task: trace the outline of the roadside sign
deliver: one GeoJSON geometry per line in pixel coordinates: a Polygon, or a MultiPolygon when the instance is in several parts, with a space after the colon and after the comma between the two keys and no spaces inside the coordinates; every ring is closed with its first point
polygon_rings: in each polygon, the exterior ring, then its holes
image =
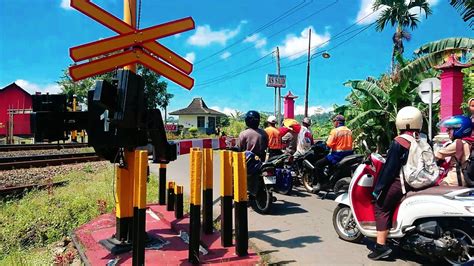
{"type": "Polygon", "coordinates": [[[178,130],[178,125],[176,124],[165,124],[164,127],[165,127],[165,131],[170,132],[177,132],[178,130]]]}
{"type": "Polygon", "coordinates": [[[432,89],[432,103],[436,103],[440,100],[441,88],[441,84],[439,79],[437,78],[428,78],[423,80],[417,88],[418,93],[422,101],[427,104],[430,104],[431,98],[430,93],[432,89]]]}
{"type": "Polygon", "coordinates": [[[266,86],[269,87],[274,87],[285,88],[286,86],[286,75],[279,75],[271,74],[267,74],[266,79],[266,86]]]}
{"type": "Polygon", "coordinates": [[[71,77],[75,81],[110,71],[119,67],[135,63],[140,63],[161,75],[177,83],[187,89],[191,89],[194,84],[194,80],[186,75],[192,72],[192,64],[162,45],[156,42],[156,39],[161,38],[193,29],[196,25],[191,17],[177,20],[140,30],[136,29],[94,4],[87,0],[71,0],[71,6],[93,19],[120,34],[119,35],[90,43],[70,48],[70,57],[76,62],[88,59],[90,60],[86,63],[75,65],[69,68],[71,77]],[[109,56],[105,54],[113,52],[116,53],[109,56]],[[104,54],[104,57],[98,59],[96,58],[104,54]]]}

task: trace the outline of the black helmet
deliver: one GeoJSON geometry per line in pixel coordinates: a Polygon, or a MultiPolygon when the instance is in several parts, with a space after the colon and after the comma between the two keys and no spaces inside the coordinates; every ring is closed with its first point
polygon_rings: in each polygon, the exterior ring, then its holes
{"type": "Polygon", "coordinates": [[[254,129],[258,128],[260,121],[260,116],[258,112],[253,110],[249,111],[248,111],[245,116],[245,122],[247,126],[248,127],[254,129]]]}

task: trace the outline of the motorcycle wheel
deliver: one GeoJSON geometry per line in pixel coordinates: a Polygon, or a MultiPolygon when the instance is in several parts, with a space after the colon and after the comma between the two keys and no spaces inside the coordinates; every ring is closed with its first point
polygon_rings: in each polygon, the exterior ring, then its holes
{"type": "Polygon", "coordinates": [[[341,194],[345,193],[348,191],[351,180],[351,177],[344,177],[346,178],[342,178],[337,181],[334,186],[334,192],[336,195],[337,196],[341,194]]]}
{"type": "Polygon", "coordinates": [[[251,206],[253,210],[260,214],[267,214],[270,212],[273,202],[273,197],[272,192],[269,191],[266,187],[262,186],[257,192],[255,196],[253,198],[251,202],[251,206]]]}
{"type": "Polygon", "coordinates": [[[361,241],[364,237],[358,228],[356,224],[352,215],[350,207],[346,205],[340,204],[334,209],[333,215],[333,225],[336,232],[340,238],[346,241],[356,243],[361,241]]]}
{"type": "Polygon", "coordinates": [[[315,191],[313,187],[313,180],[314,180],[312,175],[310,171],[306,170],[304,170],[302,175],[303,185],[306,190],[307,191],[311,193],[315,193],[315,191]]]}
{"type": "Polygon", "coordinates": [[[445,231],[451,232],[451,237],[456,239],[459,243],[461,245],[460,249],[462,249],[462,254],[458,254],[450,256],[445,256],[444,259],[449,263],[453,265],[462,265],[467,262],[468,262],[474,258],[474,242],[473,238],[469,234],[464,231],[460,229],[454,228],[450,228],[445,231]]]}

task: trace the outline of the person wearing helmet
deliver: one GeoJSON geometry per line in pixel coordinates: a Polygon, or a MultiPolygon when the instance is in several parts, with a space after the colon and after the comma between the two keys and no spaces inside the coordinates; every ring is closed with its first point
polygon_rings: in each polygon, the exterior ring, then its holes
{"type": "MultiPolygon", "coordinates": [[[[376,200],[375,207],[374,205],[377,235],[375,248],[368,254],[368,259],[377,260],[388,256],[392,251],[386,244],[388,233],[392,225],[392,219],[393,213],[398,203],[403,198],[402,181],[400,177],[400,173],[402,166],[406,164],[409,152],[410,142],[400,136],[403,134],[407,134],[416,138],[420,137],[420,132],[423,122],[422,114],[420,110],[410,105],[399,110],[396,117],[396,127],[400,134],[391,142],[387,155],[386,161],[380,173],[374,188],[373,195],[376,200]]],[[[406,191],[410,190],[409,186],[405,186],[406,191]]]]}
{"type": "Polygon", "coordinates": [[[277,121],[276,117],[272,115],[268,117],[267,121],[268,125],[269,126],[265,128],[265,132],[267,133],[268,137],[268,148],[269,158],[273,157],[273,156],[282,154],[282,150],[281,152],[282,146],[280,132],[276,127],[276,123],[277,121]]]}
{"type": "MultiPolygon", "coordinates": [[[[296,152],[297,147],[298,133],[300,132],[301,128],[299,124],[296,120],[292,119],[286,119],[284,122],[284,128],[285,130],[282,132],[285,132],[282,136],[282,146],[283,152],[292,155],[296,152]]],[[[280,133],[281,134],[282,130],[280,133]]]]}
{"type": "Polygon", "coordinates": [[[311,124],[311,122],[310,118],[306,117],[305,117],[302,122],[302,126],[300,132],[298,133],[298,137],[297,150],[295,154],[296,155],[300,155],[304,154],[311,149],[311,147],[314,143],[314,141],[312,133],[310,128],[311,124]]]}
{"type": "Polygon", "coordinates": [[[266,150],[268,146],[268,137],[265,131],[259,128],[260,120],[260,114],[256,111],[247,111],[245,118],[245,121],[247,128],[239,134],[236,145],[240,151],[250,151],[256,155],[261,159],[259,160],[265,160],[266,154],[266,150]]]}
{"type": "Polygon", "coordinates": [[[326,144],[331,150],[331,152],[323,158],[319,160],[315,163],[315,170],[318,175],[318,180],[315,186],[315,190],[319,190],[324,182],[327,178],[324,173],[324,168],[328,165],[333,165],[341,161],[345,157],[353,154],[353,145],[352,132],[349,128],[345,126],[345,119],[343,115],[338,114],[332,119],[334,127],[331,131],[326,144]]]}
{"type": "Polygon", "coordinates": [[[450,161],[450,169],[447,175],[439,185],[456,186],[465,186],[466,184],[462,171],[459,171],[459,176],[457,173],[457,163],[460,163],[461,169],[465,168],[471,152],[472,138],[471,139],[472,127],[472,123],[470,118],[462,115],[456,115],[445,119],[440,122],[438,126],[446,128],[449,136],[452,141],[451,143],[435,152],[435,157],[438,159],[444,159],[447,157],[451,157],[450,161]]]}

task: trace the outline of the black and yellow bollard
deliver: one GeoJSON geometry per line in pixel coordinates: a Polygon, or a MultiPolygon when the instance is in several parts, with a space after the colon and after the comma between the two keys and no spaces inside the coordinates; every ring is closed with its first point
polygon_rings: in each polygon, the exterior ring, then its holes
{"type": "Polygon", "coordinates": [[[183,203],[183,190],[184,192],[183,186],[175,186],[175,205],[174,210],[175,214],[175,218],[180,219],[183,217],[183,203]]]}
{"type": "Polygon", "coordinates": [[[221,150],[220,153],[220,167],[221,189],[220,187],[221,195],[221,224],[220,228],[221,234],[221,246],[226,247],[232,246],[232,235],[233,231],[232,212],[232,152],[227,150],[221,150]]]}
{"type": "Polygon", "coordinates": [[[159,193],[158,191],[159,199],[159,205],[165,205],[166,203],[166,180],[167,168],[167,164],[160,164],[159,173],[159,193]]]}
{"type": "Polygon", "coordinates": [[[233,162],[234,184],[234,194],[235,216],[235,228],[236,250],[236,254],[239,256],[244,256],[248,255],[248,220],[247,207],[248,209],[247,200],[247,177],[246,162],[245,153],[241,152],[233,152],[233,162]]]}
{"type": "MultiPolygon", "coordinates": [[[[72,111],[75,112],[76,112],[77,108],[77,95],[75,94],[73,95],[72,104],[72,111]]],[[[77,130],[72,130],[71,135],[71,141],[73,142],[77,142],[77,130]]]]}
{"type": "Polygon", "coordinates": [[[202,151],[198,150],[191,150],[190,160],[191,162],[190,176],[191,180],[191,191],[190,214],[190,228],[188,261],[193,264],[199,264],[200,229],[201,230],[200,214],[201,200],[201,186],[202,164],[202,151]]]}
{"type": "Polygon", "coordinates": [[[134,165],[135,159],[133,151],[125,151],[124,155],[126,166],[122,168],[116,165],[117,174],[116,179],[116,188],[115,192],[116,196],[116,228],[115,239],[121,242],[131,242],[132,238],[133,212],[133,193],[134,179],[134,165]]]}
{"type": "Polygon", "coordinates": [[[175,183],[174,181],[170,181],[168,182],[167,195],[167,211],[174,211],[175,199],[175,183]]]}
{"type": "Polygon", "coordinates": [[[209,148],[205,148],[203,151],[203,212],[203,232],[206,234],[213,234],[213,150],[209,148]]]}
{"type": "Polygon", "coordinates": [[[147,151],[139,150],[135,150],[134,174],[135,178],[133,187],[134,195],[133,200],[134,204],[133,245],[132,265],[136,266],[140,266],[144,265],[145,261],[146,222],[146,184],[147,176],[148,156],[147,151]]]}

